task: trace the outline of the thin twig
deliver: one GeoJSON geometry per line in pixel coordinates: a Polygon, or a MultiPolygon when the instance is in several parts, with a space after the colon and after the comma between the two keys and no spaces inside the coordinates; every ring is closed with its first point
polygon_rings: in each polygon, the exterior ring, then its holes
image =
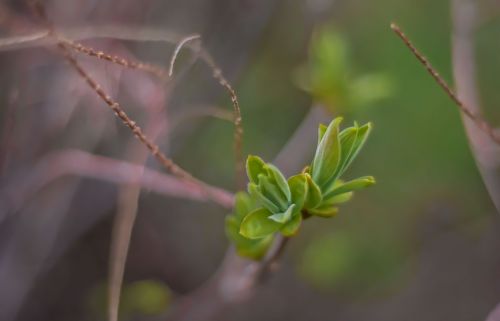
{"type": "Polygon", "coordinates": [[[174,66],[181,49],[189,42],[195,40],[200,39],[201,36],[197,34],[186,37],[186,38],[183,39],[178,43],[170,60],[169,67],[168,76],[171,77],[173,76],[174,66]]]}
{"type": "Polygon", "coordinates": [[[391,23],[391,28],[401,39],[432,77],[445,92],[465,115],[468,117],[483,131],[494,141],[498,144],[500,144],[500,136],[490,124],[481,118],[481,116],[471,111],[472,110],[461,101],[456,94],[423,54],[419,52],[417,48],[413,45],[411,41],[395,23],[391,23]]]}
{"type": "Polygon", "coordinates": [[[136,61],[128,60],[124,58],[117,55],[111,55],[84,45],[80,43],[61,37],[59,37],[59,40],[68,47],[78,52],[85,54],[89,56],[108,61],[112,63],[120,65],[126,68],[140,70],[151,73],[162,79],[166,78],[166,70],[159,66],[153,64],[136,61]]]}
{"type": "Polygon", "coordinates": [[[207,64],[211,68],[213,77],[217,80],[222,87],[224,87],[229,94],[232,102],[234,115],[234,123],[235,127],[234,138],[234,145],[236,169],[236,182],[238,189],[242,189],[244,186],[244,181],[245,171],[243,158],[242,145],[243,129],[241,111],[236,92],[224,76],[212,57],[207,51],[202,48],[201,51],[201,57],[207,64]]]}

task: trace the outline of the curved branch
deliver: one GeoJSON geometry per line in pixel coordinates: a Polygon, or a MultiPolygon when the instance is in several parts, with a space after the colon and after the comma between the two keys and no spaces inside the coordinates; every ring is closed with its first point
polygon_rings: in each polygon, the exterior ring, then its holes
{"type": "MultiPolygon", "coordinates": [[[[453,72],[456,85],[457,94],[460,100],[469,107],[472,113],[479,115],[482,113],[479,95],[477,88],[476,71],[476,60],[474,46],[474,34],[477,23],[477,10],[475,1],[465,0],[452,0],[452,17],[453,25],[452,48],[453,72]]],[[[489,194],[498,211],[500,212],[500,147],[497,140],[486,132],[472,119],[462,113],[462,118],[468,139],[478,167],[489,194]]]]}

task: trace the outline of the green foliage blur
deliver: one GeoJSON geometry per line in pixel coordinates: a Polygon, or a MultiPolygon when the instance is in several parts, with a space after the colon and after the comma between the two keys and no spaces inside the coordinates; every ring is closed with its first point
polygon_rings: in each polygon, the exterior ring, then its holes
{"type": "Polygon", "coordinates": [[[236,198],[236,204],[234,213],[226,218],[226,233],[228,237],[234,244],[239,254],[254,259],[259,259],[264,256],[274,235],[279,232],[286,237],[296,236],[304,219],[314,216],[329,218],[335,216],[338,211],[338,205],[350,200],[354,191],[358,191],[375,183],[374,178],[369,176],[362,177],[346,182],[340,179],[360,152],[369,135],[371,127],[370,123],[360,126],[356,123],[351,127],[340,130],[341,117],[336,117],[328,126],[320,124],[318,128],[318,141],[316,151],[312,163],[301,172],[286,179],[279,169],[270,163],[266,163],[258,156],[248,156],[246,164],[246,168],[249,181],[248,188],[249,195],[240,192],[236,198]]]}
{"type": "MultiPolygon", "coordinates": [[[[151,316],[158,315],[168,310],[172,300],[172,294],[169,288],[164,284],[155,280],[143,280],[123,285],[120,299],[119,312],[119,320],[124,321],[133,320],[138,316],[151,316]]],[[[106,319],[108,307],[107,301],[108,285],[105,283],[101,283],[88,293],[87,300],[90,311],[97,317],[101,319],[106,319]]]]}

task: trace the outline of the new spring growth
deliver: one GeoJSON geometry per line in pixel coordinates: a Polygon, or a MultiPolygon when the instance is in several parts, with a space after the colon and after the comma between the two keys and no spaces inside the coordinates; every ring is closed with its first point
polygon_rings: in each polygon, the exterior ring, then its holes
{"type": "Polygon", "coordinates": [[[375,180],[370,176],[361,177],[348,181],[343,181],[341,177],[352,163],[363,146],[371,130],[371,123],[360,126],[356,123],[351,127],[346,128],[340,131],[341,118],[336,118],[328,126],[320,125],[318,129],[318,143],[312,163],[300,173],[286,179],[278,168],[256,156],[248,156],[246,164],[246,168],[249,181],[248,186],[248,193],[241,192],[237,195],[234,214],[226,218],[226,233],[228,237],[234,244],[240,255],[255,259],[259,259],[263,257],[270,245],[275,234],[280,233],[288,237],[294,236],[299,230],[303,220],[312,216],[325,217],[333,217],[338,211],[338,205],[351,199],[353,192],[374,184],[375,180]]]}

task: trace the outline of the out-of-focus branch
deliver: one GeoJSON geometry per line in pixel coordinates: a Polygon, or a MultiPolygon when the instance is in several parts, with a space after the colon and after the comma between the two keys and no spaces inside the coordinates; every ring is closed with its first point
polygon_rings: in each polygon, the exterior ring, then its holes
{"type": "Polygon", "coordinates": [[[498,304],[495,308],[488,316],[486,320],[487,321],[500,321],[500,304],[498,304]]]}
{"type": "MultiPolygon", "coordinates": [[[[81,40],[105,38],[130,41],[153,42],[165,43],[175,45],[185,37],[162,29],[156,28],[135,27],[128,25],[102,25],[100,26],[89,26],[74,28],[69,28],[58,33],[64,38],[81,41],[81,40]]],[[[6,51],[39,47],[57,44],[57,40],[51,37],[48,30],[43,30],[24,35],[5,38],[0,40],[0,51],[6,51]]]]}
{"type": "MultiPolygon", "coordinates": [[[[474,35],[477,24],[477,10],[475,1],[467,0],[452,0],[452,17],[453,25],[452,46],[453,72],[456,85],[457,94],[460,100],[476,115],[481,115],[482,113],[479,95],[477,88],[476,71],[476,60],[474,46],[474,35]]],[[[462,114],[462,118],[469,142],[475,158],[478,167],[491,198],[500,213],[500,146],[497,141],[481,129],[475,121],[466,115],[462,114]]]]}
{"type": "Polygon", "coordinates": [[[11,150],[13,144],[12,143],[13,136],[12,133],[14,125],[14,118],[15,110],[18,106],[19,92],[18,88],[13,88],[9,95],[8,103],[5,109],[5,113],[2,134],[0,145],[0,173],[3,173],[5,171],[8,160],[11,150]]]}
{"type": "MultiPolygon", "coordinates": [[[[4,185],[0,193],[0,222],[5,213],[15,212],[32,196],[40,189],[58,178],[68,175],[82,176],[119,184],[125,184],[135,182],[137,178],[137,173],[142,170],[142,166],[101,156],[97,156],[90,153],[78,150],[66,150],[53,153],[44,158],[29,172],[29,176],[23,177],[17,177],[4,185]]],[[[165,196],[176,197],[199,201],[209,201],[209,198],[198,185],[187,182],[157,171],[145,168],[143,173],[138,182],[143,188],[165,196]]],[[[233,194],[219,188],[211,187],[212,193],[219,205],[229,209],[233,207],[233,194]]]]}
{"type": "MultiPolygon", "coordinates": [[[[108,321],[118,321],[119,306],[124,273],[130,244],[133,227],[138,213],[139,198],[141,190],[139,182],[144,173],[144,164],[148,157],[148,152],[139,145],[133,138],[128,145],[126,159],[130,159],[142,167],[140,172],[137,172],[135,181],[122,185],[119,191],[117,205],[117,212],[114,219],[111,240],[109,260],[108,307],[108,321]]],[[[146,128],[150,134],[150,138],[153,142],[158,138],[164,127],[168,127],[165,112],[167,98],[170,87],[163,81],[156,84],[152,96],[148,100],[143,102],[144,105],[149,104],[150,106],[146,128]]]]}

